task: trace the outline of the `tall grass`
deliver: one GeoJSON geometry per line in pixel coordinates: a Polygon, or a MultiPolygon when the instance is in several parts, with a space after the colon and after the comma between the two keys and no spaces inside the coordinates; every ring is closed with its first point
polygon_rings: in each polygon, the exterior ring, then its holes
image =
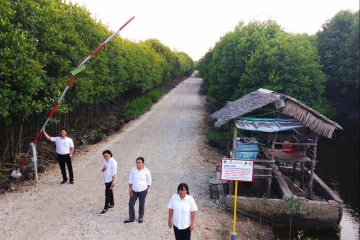
{"type": "Polygon", "coordinates": [[[143,96],[140,97],[125,104],[124,109],[124,116],[126,120],[130,120],[135,119],[140,116],[145,112],[149,110],[153,104],[159,100],[164,94],[164,91],[157,89],[155,89],[150,91],[147,95],[143,96]]]}

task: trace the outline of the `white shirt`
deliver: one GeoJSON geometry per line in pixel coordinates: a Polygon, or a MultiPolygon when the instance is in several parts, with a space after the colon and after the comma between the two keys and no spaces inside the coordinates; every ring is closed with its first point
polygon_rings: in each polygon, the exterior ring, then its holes
{"type": "Polygon", "coordinates": [[[117,163],[115,159],[111,157],[108,161],[106,160],[104,160],[103,166],[107,167],[105,168],[107,169],[103,172],[104,176],[104,182],[107,183],[111,182],[112,181],[112,177],[116,175],[117,173],[117,163]]]}
{"type": "Polygon", "coordinates": [[[175,226],[179,229],[184,229],[188,228],[191,224],[191,212],[197,211],[198,209],[194,199],[191,195],[185,195],[184,199],[181,199],[179,194],[173,194],[168,204],[168,208],[173,210],[172,222],[174,226],[175,226]]]}
{"type": "Polygon", "coordinates": [[[145,167],[139,171],[137,168],[138,167],[133,167],[130,173],[129,180],[129,184],[132,184],[132,190],[136,192],[141,192],[147,189],[149,184],[150,186],[152,182],[152,180],[151,175],[149,170],[146,168],[145,167]]]}
{"type": "Polygon", "coordinates": [[[57,153],[62,155],[69,154],[70,152],[70,148],[74,148],[73,140],[71,138],[65,137],[64,139],[60,137],[51,137],[51,141],[56,143],[56,151],[57,153]]]}

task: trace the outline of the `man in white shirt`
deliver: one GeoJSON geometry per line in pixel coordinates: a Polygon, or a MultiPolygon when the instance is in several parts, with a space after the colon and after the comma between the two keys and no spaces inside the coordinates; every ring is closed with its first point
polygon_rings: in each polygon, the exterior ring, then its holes
{"type": "Polygon", "coordinates": [[[67,137],[67,133],[65,129],[61,129],[60,132],[60,136],[56,137],[52,137],[48,135],[45,131],[45,129],[43,129],[44,136],[50,141],[55,142],[56,145],[56,149],[57,157],[61,171],[63,179],[64,180],[60,183],[62,184],[66,183],[68,179],[67,176],[65,166],[66,165],[68,169],[70,183],[73,184],[74,182],[73,172],[71,158],[73,156],[74,148],[73,140],[71,138],[67,137]]]}
{"type": "Polygon", "coordinates": [[[136,160],[136,167],[132,168],[129,178],[129,197],[130,195],[129,204],[129,218],[123,222],[126,223],[134,222],[135,218],[135,214],[134,205],[139,197],[139,220],[138,218],[139,223],[143,223],[144,209],[145,199],[152,182],[150,171],[144,166],[144,158],[139,156],[136,160]]]}
{"type": "Polygon", "coordinates": [[[110,150],[105,150],[104,152],[103,150],[103,155],[104,159],[103,164],[101,171],[102,171],[104,175],[105,189],[105,203],[104,208],[100,213],[100,215],[104,215],[108,210],[109,208],[113,208],[114,206],[114,202],[113,189],[115,185],[115,183],[117,172],[117,163],[115,159],[114,160],[113,155],[110,150]]]}

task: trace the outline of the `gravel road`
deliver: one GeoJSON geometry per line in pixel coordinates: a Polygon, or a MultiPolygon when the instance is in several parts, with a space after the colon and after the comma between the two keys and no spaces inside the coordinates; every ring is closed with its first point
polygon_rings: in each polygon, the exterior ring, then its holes
{"type": "MultiPolygon", "coordinates": [[[[172,194],[176,192],[177,185],[182,182],[188,183],[190,191],[198,205],[199,209],[196,216],[196,225],[191,238],[197,240],[215,239],[213,240],[228,239],[232,225],[231,214],[218,206],[209,198],[208,185],[208,178],[214,169],[216,154],[204,144],[203,121],[205,115],[204,104],[204,97],[199,94],[202,79],[191,77],[181,83],[153,106],[151,110],[138,119],[129,123],[121,130],[100,143],[87,147],[86,151],[76,152],[73,162],[75,185],[68,184],[60,185],[61,175],[57,165],[40,176],[40,181],[38,185],[30,184],[20,186],[17,192],[1,194],[0,199],[0,239],[104,239],[131,240],[136,239],[159,240],[174,239],[173,231],[167,227],[167,204],[172,194]],[[123,222],[128,216],[128,186],[127,181],[130,170],[135,164],[135,159],[140,156],[144,157],[146,166],[151,172],[153,179],[152,187],[146,199],[144,220],[141,224],[137,222],[125,224],[123,222]],[[110,149],[118,163],[118,175],[117,184],[114,190],[115,208],[109,210],[105,216],[99,216],[104,200],[104,185],[100,167],[103,160],[101,152],[106,149],[110,149]]],[[[254,239],[258,231],[257,226],[245,220],[240,220],[242,239],[254,239]]]]}

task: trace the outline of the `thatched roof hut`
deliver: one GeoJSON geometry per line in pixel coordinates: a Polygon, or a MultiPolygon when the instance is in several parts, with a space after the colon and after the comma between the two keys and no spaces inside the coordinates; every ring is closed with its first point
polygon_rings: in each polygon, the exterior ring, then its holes
{"type": "Polygon", "coordinates": [[[311,108],[302,103],[296,99],[289,96],[265,89],[261,88],[253,92],[252,92],[233,102],[228,103],[226,106],[212,114],[211,117],[216,120],[215,126],[219,127],[228,122],[271,103],[275,104],[276,108],[284,114],[293,117],[306,125],[309,129],[318,134],[326,137],[330,139],[336,129],[342,129],[342,127],[337,123],[333,121],[311,108]]]}

